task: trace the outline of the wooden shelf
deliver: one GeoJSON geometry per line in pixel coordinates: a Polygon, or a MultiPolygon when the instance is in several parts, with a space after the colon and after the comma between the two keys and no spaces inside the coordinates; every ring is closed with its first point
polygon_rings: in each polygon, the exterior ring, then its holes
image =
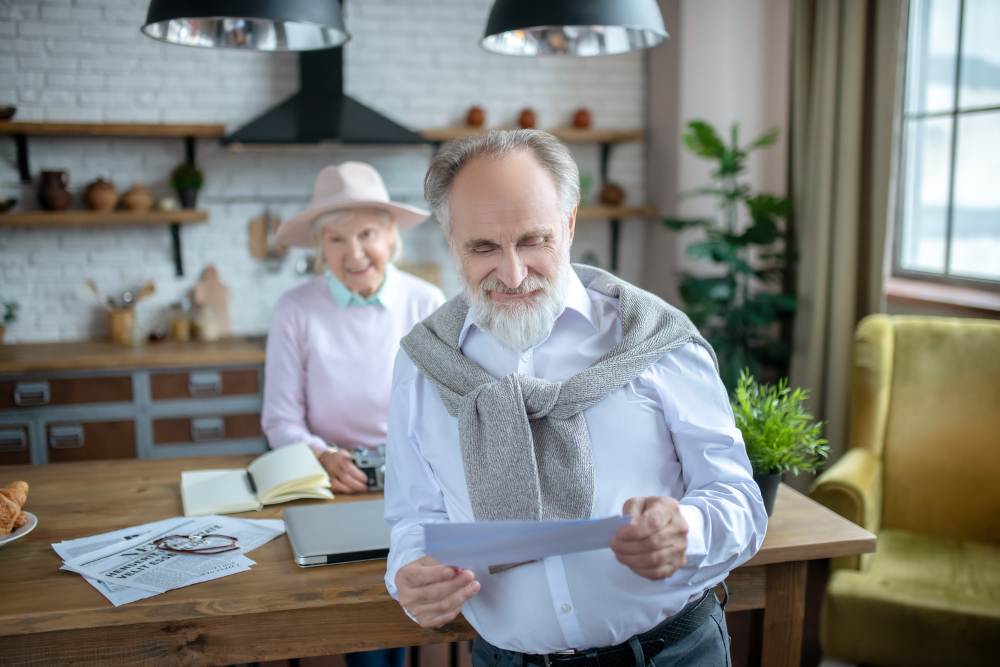
{"type": "Polygon", "coordinates": [[[264,362],[265,350],[263,340],[240,337],[225,338],[213,343],[167,341],[134,347],[103,341],[7,344],[0,346],[0,374],[11,374],[33,372],[77,370],[129,370],[142,368],[200,366],[223,364],[258,364],[264,362]]]}
{"type": "Polygon", "coordinates": [[[112,136],[135,137],[169,137],[173,138],[192,137],[221,137],[225,135],[225,125],[166,124],[112,123],[26,122],[0,121],[0,135],[53,136],[112,136]]]}
{"type": "MultiPolygon", "coordinates": [[[[618,143],[642,140],[644,135],[642,131],[589,130],[580,130],[568,128],[544,130],[565,142],[584,143],[618,143]]],[[[471,136],[487,132],[492,129],[516,129],[514,128],[482,128],[457,127],[453,128],[442,128],[421,130],[419,134],[425,139],[432,142],[443,142],[462,137],[471,136]]]]}
{"type": "Polygon", "coordinates": [[[174,211],[152,211],[141,213],[119,210],[108,212],[101,212],[89,210],[75,210],[50,212],[46,211],[0,214],[0,227],[64,227],[129,225],[130,226],[176,224],[190,224],[208,221],[208,212],[197,210],[181,209],[174,211]]]}
{"type": "Polygon", "coordinates": [[[580,207],[577,214],[577,219],[593,220],[598,219],[602,220],[613,219],[638,218],[651,218],[660,216],[657,206],[648,205],[637,207],[614,207],[606,206],[580,207]]]}

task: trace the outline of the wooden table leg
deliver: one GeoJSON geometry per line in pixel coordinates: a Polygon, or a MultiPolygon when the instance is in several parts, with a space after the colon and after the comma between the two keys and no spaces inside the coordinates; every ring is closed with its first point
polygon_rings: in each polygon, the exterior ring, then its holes
{"type": "Polygon", "coordinates": [[[807,573],[806,561],[789,562],[767,565],[765,603],[763,623],[761,663],[762,667],[799,667],[801,655],[807,573]]]}

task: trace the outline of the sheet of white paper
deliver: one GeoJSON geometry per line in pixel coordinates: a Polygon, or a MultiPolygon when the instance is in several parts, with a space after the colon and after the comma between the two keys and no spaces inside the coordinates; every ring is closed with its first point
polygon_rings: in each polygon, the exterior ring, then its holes
{"type": "Polygon", "coordinates": [[[515,522],[439,523],[424,525],[426,554],[446,565],[468,568],[530,561],[552,556],[609,548],[617,530],[631,522],[630,516],[618,516],[602,519],[591,519],[563,521],[515,522]]]}
{"type": "Polygon", "coordinates": [[[230,517],[207,516],[190,518],[178,518],[161,524],[157,529],[129,542],[113,544],[102,550],[77,557],[66,562],[66,568],[99,580],[156,593],[187,585],[194,579],[206,574],[220,565],[252,550],[283,533],[283,523],[279,529],[273,522],[265,523],[230,517]],[[177,534],[191,535],[208,533],[226,534],[237,538],[240,549],[213,555],[176,553],[157,549],[153,543],[157,539],[166,535],[177,534]]]}

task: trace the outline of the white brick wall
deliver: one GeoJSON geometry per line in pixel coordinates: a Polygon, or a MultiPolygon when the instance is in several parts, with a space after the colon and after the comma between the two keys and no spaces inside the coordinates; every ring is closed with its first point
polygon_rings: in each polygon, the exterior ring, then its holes
{"type": "MultiPolygon", "coordinates": [[[[174,278],[168,228],[88,228],[69,230],[0,228],[0,293],[22,303],[21,320],[7,330],[8,341],[76,340],[106,335],[105,313],[82,291],[82,282],[89,277],[110,294],[136,288],[149,278],[156,279],[158,293],[139,308],[139,326],[149,329],[164,316],[165,308],[188,292],[206,264],[215,264],[230,288],[231,320],[235,333],[265,333],[276,298],[301,281],[289,261],[275,274],[248,255],[246,223],[268,208],[285,218],[308,205],[314,176],[323,166],[353,159],[371,162],[382,174],[393,198],[422,205],[422,179],[431,152],[423,148],[371,148],[232,153],[213,141],[198,141],[198,163],[207,176],[199,205],[210,212],[210,222],[182,228],[186,277],[174,278]]],[[[298,84],[296,55],[203,50],[160,44],[140,34],[148,3],[144,0],[0,0],[0,103],[18,105],[17,120],[223,123],[234,130],[294,92],[298,84]]],[[[542,128],[567,126],[575,108],[589,107],[596,128],[637,128],[643,125],[645,68],[642,54],[586,59],[519,59],[492,55],[477,47],[491,4],[489,0],[347,0],[344,18],[353,37],[345,52],[345,91],[400,123],[413,129],[461,124],[470,105],[483,106],[490,126],[513,126],[522,107],[532,106],[542,128]]],[[[99,175],[123,190],[139,180],[160,196],[170,195],[168,180],[170,169],[184,158],[181,140],[110,138],[30,138],[30,154],[35,183],[29,187],[19,184],[13,140],[0,139],[0,197],[18,197],[21,209],[36,209],[37,173],[42,169],[68,169],[76,208],[81,206],[79,192],[99,175]]],[[[406,234],[407,261],[430,261],[442,264],[446,294],[460,289],[441,231],[427,223],[406,234]]],[[[644,202],[643,148],[638,143],[615,149],[610,177],[626,187],[629,203],[644,202]]],[[[636,282],[641,274],[643,223],[631,220],[623,228],[620,274],[636,282]]],[[[574,258],[593,251],[607,267],[608,231],[604,223],[583,222],[574,245],[574,258]]],[[[582,171],[598,176],[598,147],[573,147],[582,171]]]]}

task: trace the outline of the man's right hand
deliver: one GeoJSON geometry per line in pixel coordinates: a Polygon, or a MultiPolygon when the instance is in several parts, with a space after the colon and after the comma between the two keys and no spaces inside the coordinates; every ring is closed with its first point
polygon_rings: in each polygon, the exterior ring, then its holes
{"type": "Polygon", "coordinates": [[[337,493],[361,493],[367,491],[367,475],[354,465],[350,451],[343,449],[331,449],[322,453],[319,460],[329,475],[331,483],[331,490],[337,493]]]}
{"type": "Polygon", "coordinates": [[[396,574],[395,583],[399,593],[399,601],[404,608],[424,628],[438,628],[454,620],[460,612],[465,601],[474,596],[480,589],[480,584],[471,570],[462,570],[444,565],[429,557],[424,557],[401,568],[396,574]]]}

